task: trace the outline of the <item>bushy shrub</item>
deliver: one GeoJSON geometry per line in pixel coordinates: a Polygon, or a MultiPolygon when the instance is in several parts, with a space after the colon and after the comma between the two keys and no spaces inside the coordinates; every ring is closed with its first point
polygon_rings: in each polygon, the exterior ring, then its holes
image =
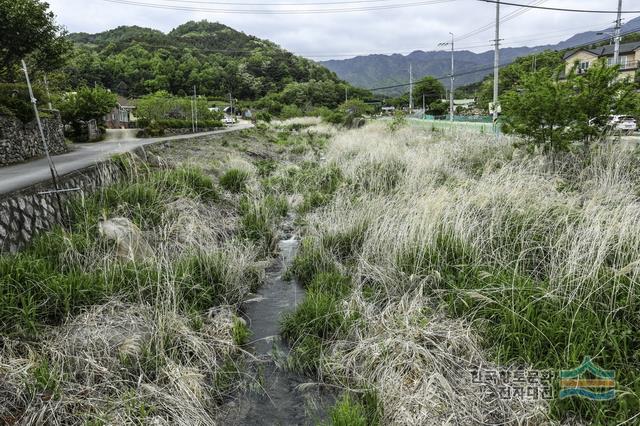
{"type": "Polygon", "coordinates": [[[257,113],[256,114],[256,120],[265,122],[266,123],[270,123],[272,119],[272,117],[270,113],[266,111],[261,111],[257,113]]]}
{"type": "Polygon", "coordinates": [[[304,115],[303,112],[298,106],[294,105],[285,105],[280,113],[280,118],[285,119],[293,118],[298,117],[304,115]]]}
{"type": "MultiPolygon", "coordinates": [[[[6,83],[0,83],[0,114],[12,116],[19,119],[24,123],[30,122],[35,118],[33,109],[26,84],[6,83]]],[[[37,86],[33,86],[34,96],[39,102],[40,108],[44,105],[43,101],[47,101],[37,86]]]]}

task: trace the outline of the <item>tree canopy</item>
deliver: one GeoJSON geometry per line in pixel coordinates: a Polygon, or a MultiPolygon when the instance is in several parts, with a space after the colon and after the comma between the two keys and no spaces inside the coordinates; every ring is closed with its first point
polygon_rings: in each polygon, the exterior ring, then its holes
{"type": "Polygon", "coordinates": [[[424,94],[427,106],[432,104],[433,102],[441,100],[445,97],[446,91],[442,83],[432,76],[426,76],[416,84],[413,91],[414,99],[414,105],[418,106],[422,104],[424,94]]]}
{"type": "Polygon", "coordinates": [[[101,123],[104,116],[114,108],[117,100],[116,95],[100,87],[91,88],[87,87],[82,87],[76,92],[65,94],[57,103],[60,110],[63,121],[67,123],[71,123],[79,121],[86,121],[94,119],[101,123]]]}
{"type": "Polygon", "coordinates": [[[0,0],[0,81],[11,81],[15,78],[20,59],[30,59],[30,68],[34,71],[41,70],[48,71],[61,67],[65,55],[70,48],[70,43],[64,36],[64,32],[61,27],[56,24],[54,14],[48,10],[49,4],[36,0],[0,0]]]}
{"type": "Polygon", "coordinates": [[[125,96],[137,97],[163,90],[178,96],[190,94],[196,84],[201,95],[226,98],[230,92],[235,98],[250,100],[258,99],[270,93],[282,91],[290,84],[314,81],[335,84],[341,83],[335,74],[314,62],[294,55],[271,42],[247,35],[221,24],[201,21],[183,24],[167,34],[155,30],[138,27],[121,27],[99,34],[72,34],[68,37],[76,43],[76,49],[68,64],[60,75],[60,84],[63,88],[97,84],[125,96]]]}
{"type": "Polygon", "coordinates": [[[560,72],[547,68],[531,73],[522,73],[519,78],[519,84],[502,96],[502,107],[505,131],[515,133],[523,137],[531,147],[540,146],[543,151],[554,155],[569,148],[572,142],[583,142],[587,145],[593,137],[601,134],[607,128],[608,116],[620,108],[627,108],[628,101],[635,96],[634,85],[618,78],[619,67],[610,67],[602,60],[583,74],[577,74],[574,70],[562,78],[560,72]]]}

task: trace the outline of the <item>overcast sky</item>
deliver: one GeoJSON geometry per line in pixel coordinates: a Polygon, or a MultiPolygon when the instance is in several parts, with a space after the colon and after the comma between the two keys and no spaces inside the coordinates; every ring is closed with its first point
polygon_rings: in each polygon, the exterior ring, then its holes
{"type": "MultiPolygon", "coordinates": [[[[268,39],[295,53],[318,60],[374,53],[408,53],[414,50],[435,50],[438,42],[449,40],[451,31],[460,36],[492,22],[495,18],[495,5],[472,0],[462,0],[393,9],[343,13],[278,15],[221,13],[214,11],[170,10],[115,3],[104,0],[48,0],[59,22],[71,32],[99,32],[122,25],[136,25],[154,28],[166,32],[189,20],[207,20],[220,22],[249,34],[268,39]]],[[[537,45],[553,43],[563,40],[578,32],[607,28],[615,19],[615,15],[571,13],[539,10],[531,10],[503,24],[501,36],[507,46],[537,45]]],[[[318,6],[301,6],[307,3],[349,2],[353,0],[125,0],[140,3],[150,3],[192,8],[243,10],[339,9],[413,3],[419,0],[359,0],[355,3],[318,6]],[[272,6],[276,3],[293,3],[299,6],[272,6]]],[[[544,6],[589,9],[616,9],[617,0],[537,0],[544,6]]],[[[459,47],[475,51],[489,50],[494,28],[457,42],[459,47]]],[[[640,9],[640,1],[625,0],[624,8],[640,9]]],[[[502,6],[502,17],[519,9],[502,6]]],[[[517,3],[529,3],[534,0],[510,0],[517,3]]],[[[625,19],[629,20],[636,16],[625,14],[625,19]]]]}

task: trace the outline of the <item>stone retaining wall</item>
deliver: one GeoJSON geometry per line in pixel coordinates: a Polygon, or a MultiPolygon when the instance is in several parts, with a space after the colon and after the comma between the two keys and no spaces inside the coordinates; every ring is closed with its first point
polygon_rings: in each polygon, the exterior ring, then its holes
{"type": "MultiPolygon", "coordinates": [[[[40,232],[49,230],[58,224],[62,223],[62,216],[54,193],[46,193],[53,189],[53,183],[48,181],[7,194],[0,195],[0,252],[9,252],[14,253],[23,248],[40,232]]],[[[66,189],[78,188],[81,190],[60,193],[61,200],[64,208],[65,202],[73,197],[77,197],[94,192],[97,188],[117,182],[122,176],[122,172],[114,162],[108,161],[60,177],[59,183],[61,188],[66,189]]]]}
{"type": "MultiPolygon", "coordinates": [[[[41,157],[45,155],[42,141],[36,121],[34,120],[26,124],[16,118],[0,115],[0,166],[23,162],[35,158],[41,157]]],[[[48,139],[49,152],[53,155],[61,154],[67,151],[67,147],[65,141],[62,122],[58,111],[45,111],[50,117],[42,118],[43,131],[48,139]]]]}
{"type": "MultiPolygon", "coordinates": [[[[164,136],[186,135],[192,133],[192,128],[166,128],[164,131],[164,136]]],[[[222,127],[198,127],[198,133],[203,132],[207,132],[224,129],[222,127]]]]}

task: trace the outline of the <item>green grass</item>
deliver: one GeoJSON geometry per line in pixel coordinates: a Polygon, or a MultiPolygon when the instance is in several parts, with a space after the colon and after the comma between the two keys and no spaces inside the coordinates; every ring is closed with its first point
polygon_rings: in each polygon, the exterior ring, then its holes
{"type": "Polygon", "coordinates": [[[373,424],[369,420],[366,407],[361,404],[357,399],[345,392],[332,408],[330,414],[330,422],[326,423],[320,426],[370,426],[373,424]]]}
{"type": "Polygon", "coordinates": [[[29,370],[29,379],[26,384],[27,392],[33,397],[40,395],[56,400],[60,398],[60,392],[59,373],[55,371],[55,367],[46,359],[39,359],[29,370]]]}
{"type": "Polygon", "coordinates": [[[295,193],[302,194],[304,198],[303,206],[299,209],[300,213],[304,213],[329,202],[344,180],[343,174],[336,165],[319,165],[318,163],[306,161],[302,163],[299,167],[287,169],[283,174],[270,177],[262,180],[262,185],[267,192],[276,193],[295,193]]]}
{"type": "Polygon", "coordinates": [[[331,233],[325,232],[321,234],[320,241],[322,247],[330,252],[340,263],[352,263],[360,252],[364,243],[369,225],[367,221],[359,221],[351,228],[331,233]]]}
{"type": "Polygon", "coordinates": [[[249,240],[262,243],[266,251],[271,251],[274,247],[275,242],[277,235],[277,227],[280,222],[288,213],[288,202],[283,196],[267,195],[260,198],[255,198],[245,197],[241,200],[240,205],[241,222],[240,223],[240,235],[249,240]]]}
{"type": "Polygon", "coordinates": [[[337,272],[337,266],[334,260],[331,258],[330,253],[321,246],[316,245],[313,239],[309,238],[302,239],[300,250],[294,260],[290,270],[292,274],[296,276],[298,280],[302,285],[306,285],[311,282],[316,275],[322,272],[337,272]]]}
{"type": "Polygon", "coordinates": [[[405,163],[399,160],[391,161],[370,161],[359,166],[351,183],[353,189],[371,193],[387,193],[391,192],[397,187],[406,171],[406,167],[405,163]]]}
{"type": "Polygon", "coordinates": [[[233,321],[232,334],[233,340],[236,345],[241,346],[245,345],[248,343],[252,333],[245,321],[244,321],[239,318],[234,318],[233,321]]]}
{"type": "MultiPolygon", "coordinates": [[[[36,334],[43,325],[53,325],[61,323],[67,316],[79,313],[83,308],[104,302],[114,295],[126,300],[145,303],[153,303],[164,289],[162,280],[173,280],[175,297],[181,312],[203,311],[220,304],[234,304],[240,302],[243,296],[234,283],[229,268],[230,259],[220,252],[209,253],[198,253],[182,256],[169,271],[165,265],[124,263],[106,265],[90,272],[83,272],[79,267],[69,267],[63,272],[59,271],[56,264],[27,253],[0,257],[0,323],[5,330],[27,335],[36,334]]],[[[245,283],[254,288],[258,286],[259,276],[248,270],[242,279],[245,283]]]]}
{"type": "MultiPolygon", "coordinates": [[[[183,168],[158,172],[134,171],[132,163],[120,159],[117,164],[130,170],[133,182],[124,182],[106,187],[84,200],[76,199],[69,204],[75,220],[70,230],[56,228],[37,237],[28,248],[18,254],[0,256],[0,326],[9,332],[24,335],[35,335],[45,325],[61,324],[68,316],[77,314],[87,307],[105,302],[110,297],[117,296],[126,300],[153,303],[161,289],[162,280],[175,280],[179,305],[184,312],[201,311],[220,303],[237,303],[242,296],[230,281],[229,260],[221,253],[196,253],[183,256],[171,267],[150,262],[136,264],[128,262],[99,262],[89,270],[83,267],[84,260],[108,254],[110,244],[98,236],[97,226],[100,219],[123,215],[145,230],[160,223],[168,203],[180,197],[190,197],[209,202],[217,199],[218,195],[212,180],[199,169],[183,168]]],[[[258,286],[259,276],[248,271],[245,280],[253,287],[258,286]]]]}
{"type": "Polygon", "coordinates": [[[220,177],[220,185],[228,191],[235,193],[240,193],[246,191],[248,181],[250,176],[248,172],[243,170],[233,168],[227,171],[224,175],[220,177]]]}
{"type": "Polygon", "coordinates": [[[277,161],[270,159],[262,159],[264,160],[259,160],[254,163],[257,169],[257,173],[260,178],[265,178],[271,175],[277,168],[277,161]]]}
{"type": "Polygon", "coordinates": [[[205,201],[217,201],[219,198],[219,194],[211,177],[206,175],[201,169],[190,167],[182,167],[180,168],[157,173],[153,175],[151,180],[157,182],[161,188],[175,195],[192,198],[199,198],[205,201]]]}
{"type": "Polygon", "coordinates": [[[166,205],[177,198],[182,197],[198,199],[208,202],[214,202],[220,198],[212,179],[199,169],[193,168],[180,168],[166,171],[139,174],[135,176],[133,181],[126,181],[103,188],[87,199],[75,199],[70,202],[70,209],[76,226],[95,226],[100,219],[116,216],[123,216],[132,220],[135,224],[144,229],[158,225],[166,211],[166,205]]]}
{"type": "Polygon", "coordinates": [[[341,303],[351,291],[351,279],[336,273],[322,273],[315,276],[313,280],[306,288],[307,292],[304,301],[291,313],[285,315],[282,320],[281,329],[282,336],[293,345],[290,363],[294,369],[314,374],[319,368],[320,357],[326,349],[328,343],[335,339],[346,336],[357,320],[357,316],[346,314],[341,303]]]}
{"type": "MultiPolygon", "coordinates": [[[[559,420],[571,413],[577,413],[593,424],[605,425],[625,421],[640,410],[640,402],[636,395],[640,395],[640,339],[634,318],[640,318],[640,309],[636,301],[622,299],[628,292],[615,292],[615,288],[629,288],[631,284],[623,277],[603,273],[600,280],[602,287],[597,296],[589,300],[572,301],[555,294],[549,282],[492,265],[481,263],[469,248],[460,241],[442,234],[433,247],[413,247],[398,257],[398,268],[409,275],[426,276],[437,270],[441,278],[437,283],[424,289],[430,296],[441,299],[452,316],[467,318],[475,324],[493,359],[498,365],[529,365],[533,368],[558,371],[578,367],[585,356],[591,356],[602,368],[615,370],[620,394],[615,400],[607,402],[595,402],[577,398],[555,399],[550,402],[551,414],[559,420]],[[622,306],[613,312],[611,306],[622,306]]],[[[558,382],[554,394],[559,393],[558,382]]]]}

